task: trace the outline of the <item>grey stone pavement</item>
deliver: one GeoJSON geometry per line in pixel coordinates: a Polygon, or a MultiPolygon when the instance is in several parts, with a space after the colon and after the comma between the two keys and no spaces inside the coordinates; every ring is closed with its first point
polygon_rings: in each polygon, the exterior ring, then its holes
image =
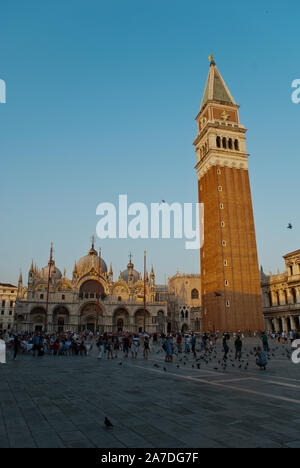
{"type": "MultiPolygon", "coordinates": [[[[294,365],[286,355],[285,346],[274,342],[270,345],[274,350],[266,372],[261,371],[256,367],[254,357],[246,353],[259,343],[256,339],[247,339],[246,344],[245,358],[249,363],[248,371],[230,362],[225,372],[218,364],[218,358],[205,364],[202,360],[200,371],[190,355],[185,366],[177,357],[172,364],[165,364],[163,353],[152,352],[147,362],[141,356],[136,360],[97,360],[95,352],[88,357],[46,356],[34,358],[30,355],[19,355],[17,361],[13,361],[8,352],[8,363],[0,366],[0,447],[83,448],[95,447],[104,448],[174,448],[263,447],[300,447],[300,365],[294,365]],[[108,417],[115,426],[109,429],[104,426],[104,416],[108,417]]],[[[218,343],[218,352],[221,357],[221,343],[218,343]]]]}

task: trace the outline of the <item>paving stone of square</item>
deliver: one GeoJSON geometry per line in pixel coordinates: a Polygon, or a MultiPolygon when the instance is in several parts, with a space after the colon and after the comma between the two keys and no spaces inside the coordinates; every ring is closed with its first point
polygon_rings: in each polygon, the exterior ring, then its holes
{"type": "Polygon", "coordinates": [[[16,362],[8,356],[8,364],[0,366],[0,447],[79,448],[123,448],[130,447],[159,448],[246,447],[299,448],[300,365],[295,365],[286,356],[287,345],[271,343],[275,355],[269,363],[266,372],[260,371],[255,364],[255,358],[249,351],[259,344],[258,339],[245,339],[244,360],[250,363],[245,371],[244,364],[240,369],[234,360],[229,360],[225,371],[218,363],[222,355],[221,344],[217,346],[218,358],[205,364],[201,361],[200,371],[190,355],[185,366],[181,356],[175,358],[172,364],[164,363],[163,352],[151,353],[148,361],[144,361],[141,356],[136,360],[125,360],[120,356],[116,361],[98,360],[94,353],[87,357],[45,356],[33,359],[31,355],[19,355],[16,362]],[[104,424],[104,416],[109,417],[115,427],[107,429],[104,424]],[[118,365],[123,360],[123,366],[118,365]]]}

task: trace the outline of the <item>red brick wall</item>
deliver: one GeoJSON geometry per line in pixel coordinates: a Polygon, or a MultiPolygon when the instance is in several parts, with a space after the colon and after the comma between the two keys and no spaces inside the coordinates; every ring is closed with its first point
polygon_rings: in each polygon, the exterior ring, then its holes
{"type": "Polygon", "coordinates": [[[201,251],[202,324],[203,330],[236,331],[254,331],[263,330],[263,319],[260,283],[254,223],[248,171],[227,167],[212,167],[199,181],[199,201],[204,203],[204,245],[201,251]],[[222,240],[226,240],[226,247],[222,247],[222,240]],[[221,221],[225,221],[225,227],[221,227],[221,221]],[[222,295],[218,298],[214,292],[218,292],[222,295]],[[226,307],[226,302],[230,300],[230,307],[226,307]],[[218,191],[218,186],[222,186],[222,191],[218,191]],[[224,205],[224,209],[220,209],[220,203],[224,205]],[[225,287],[225,279],[230,283],[225,287]],[[223,266],[226,259],[228,266],[223,266]],[[216,173],[219,168],[221,174],[216,173]]]}

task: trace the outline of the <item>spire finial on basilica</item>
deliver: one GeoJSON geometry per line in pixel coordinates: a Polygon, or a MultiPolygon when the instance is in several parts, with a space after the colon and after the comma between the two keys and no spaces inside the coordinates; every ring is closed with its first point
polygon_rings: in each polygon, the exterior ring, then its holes
{"type": "Polygon", "coordinates": [[[89,251],[89,255],[93,255],[96,256],[98,255],[96,250],[95,249],[95,235],[93,234],[91,238],[91,243],[92,245],[90,250],[89,251]]]}
{"type": "Polygon", "coordinates": [[[134,267],[134,266],[132,262],[132,255],[130,251],[129,258],[129,262],[127,266],[127,268],[132,270],[134,267]]]}
{"type": "Polygon", "coordinates": [[[214,55],[212,54],[210,55],[209,56],[210,64],[213,65],[215,65],[214,59],[214,55]]]}

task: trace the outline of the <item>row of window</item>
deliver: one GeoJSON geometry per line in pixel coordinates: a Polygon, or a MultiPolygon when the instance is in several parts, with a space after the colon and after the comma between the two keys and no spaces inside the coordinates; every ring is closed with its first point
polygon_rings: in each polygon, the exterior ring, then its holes
{"type": "MultiPolygon", "coordinates": [[[[224,137],[217,136],[216,139],[216,144],[217,148],[221,148],[239,151],[239,140],[237,139],[228,138],[224,137]]],[[[201,146],[199,150],[200,152],[200,160],[208,151],[208,143],[206,142],[201,146]]]]}
{"type": "MultiPolygon", "coordinates": [[[[2,316],[6,313],[5,312],[4,310],[1,310],[1,314],[2,316]]],[[[10,309],[9,314],[11,317],[13,313],[10,309]]]]}
{"type": "MultiPolygon", "coordinates": [[[[291,264],[288,268],[289,273],[292,277],[295,273],[296,275],[294,268],[293,264],[292,266],[291,264]]],[[[300,273],[300,264],[298,264],[298,270],[300,273]]]]}
{"type": "MultiPolygon", "coordinates": [[[[44,298],[44,294],[40,294],[40,299],[43,300],[44,298]]],[[[62,295],[61,298],[63,300],[65,300],[65,295],[62,295]]],[[[34,298],[34,295],[33,296],[34,298]]]]}
{"type": "Polygon", "coordinates": [[[221,148],[233,150],[232,149],[239,151],[239,140],[237,139],[228,138],[224,137],[217,136],[216,139],[216,144],[217,148],[221,148]]]}
{"type": "MultiPolygon", "coordinates": [[[[6,301],[4,300],[2,300],[2,307],[5,307],[6,303],[6,301]]],[[[12,301],[10,301],[10,307],[14,307],[14,302],[12,301]]]]}
{"type": "MultiPolygon", "coordinates": [[[[287,291],[285,289],[283,292],[284,299],[284,303],[283,304],[280,300],[280,296],[279,292],[275,292],[275,296],[276,300],[274,302],[273,299],[272,294],[271,292],[267,293],[269,299],[269,303],[270,307],[272,307],[282,305],[287,305],[289,304],[288,295],[287,291]]],[[[290,290],[293,303],[293,304],[297,304],[297,293],[295,288],[293,288],[290,290]]]]}

